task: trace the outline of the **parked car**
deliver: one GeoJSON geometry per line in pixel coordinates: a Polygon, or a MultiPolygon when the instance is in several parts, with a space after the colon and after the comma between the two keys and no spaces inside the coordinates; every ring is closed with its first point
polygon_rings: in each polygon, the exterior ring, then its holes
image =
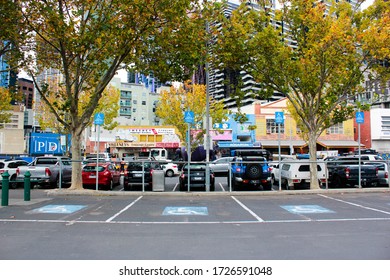
{"type": "MultiPolygon", "coordinates": [[[[280,174],[281,179],[281,183],[286,189],[305,188],[310,187],[310,162],[307,160],[292,160],[288,159],[290,160],[285,160],[285,162],[281,163],[280,174]]],[[[325,184],[327,179],[327,175],[325,163],[321,160],[317,160],[317,177],[319,181],[319,184],[325,184]]]]}
{"type": "Polygon", "coordinates": [[[97,169],[98,167],[98,172],[96,170],[96,163],[89,163],[83,167],[82,172],[82,178],[83,186],[87,187],[96,186],[96,173],[98,173],[98,184],[98,188],[102,187],[107,190],[112,190],[114,186],[120,184],[120,170],[110,163],[99,163],[97,169]]]}
{"type": "MultiPolygon", "coordinates": [[[[366,160],[372,161],[383,160],[381,156],[372,154],[361,154],[361,156],[360,156],[362,161],[368,161],[366,160]]],[[[360,157],[357,155],[355,155],[356,158],[360,157]]]]}
{"type": "Polygon", "coordinates": [[[378,169],[378,175],[379,185],[382,186],[386,187],[390,187],[389,172],[389,163],[387,162],[374,161],[370,161],[368,162],[364,162],[364,165],[372,165],[377,167],[378,169]]]}
{"type": "Polygon", "coordinates": [[[132,161],[128,163],[127,170],[124,177],[124,190],[126,191],[134,189],[136,186],[140,186],[144,185],[148,186],[148,190],[152,190],[152,174],[154,170],[163,170],[161,164],[156,161],[148,161],[141,160],[137,161],[132,161]]]}
{"type": "MultiPolygon", "coordinates": [[[[353,186],[359,185],[359,158],[352,156],[347,156],[345,157],[339,157],[330,159],[327,161],[328,175],[330,186],[337,188],[348,186],[355,187],[353,186]]],[[[362,160],[361,162],[360,171],[361,186],[377,186],[379,181],[378,178],[378,169],[376,166],[364,165],[362,160]]]]}
{"type": "Polygon", "coordinates": [[[59,187],[60,183],[60,176],[61,178],[61,183],[70,185],[71,181],[72,168],[71,159],[67,157],[57,156],[43,156],[41,157],[37,157],[33,162],[26,166],[23,165],[18,167],[16,171],[18,181],[23,181],[26,172],[29,171],[31,175],[31,185],[37,184],[42,185],[48,185],[54,187],[59,187]]]}
{"type": "MultiPolygon", "coordinates": [[[[82,161],[82,167],[83,167],[90,163],[95,163],[97,162],[97,158],[89,158],[82,161]]],[[[107,163],[108,161],[104,158],[99,158],[98,162],[101,163],[107,163]]]]}
{"type": "MultiPolygon", "coordinates": [[[[269,169],[271,173],[271,183],[273,184],[277,184],[275,183],[279,182],[279,174],[280,172],[279,163],[277,162],[270,162],[269,165],[269,169]]],[[[281,166],[282,164],[282,163],[280,164],[281,166]]]]}
{"type": "Polygon", "coordinates": [[[29,164],[29,162],[22,160],[9,160],[5,159],[7,160],[1,160],[0,163],[0,187],[2,184],[2,174],[6,171],[8,172],[9,176],[9,182],[10,180],[9,187],[11,188],[15,188],[19,185],[21,185],[24,183],[20,182],[21,183],[16,182],[16,178],[17,176],[16,171],[19,166],[25,166],[29,164]]]}
{"type": "Polygon", "coordinates": [[[234,158],[235,157],[222,157],[210,162],[210,168],[213,172],[216,177],[229,175],[228,174],[231,167],[231,163],[234,158]]]}
{"type": "Polygon", "coordinates": [[[172,177],[180,174],[178,166],[178,164],[171,162],[160,162],[161,165],[165,173],[165,176],[168,177],[172,177]]]}
{"type": "MultiPolygon", "coordinates": [[[[231,181],[231,187],[233,191],[243,187],[250,190],[254,190],[261,186],[263,190],[271,190],[272,186],[271,175],[267,160],[265,157],[259,156],[259,151],[255,149],[253,150],[236,150],[236,155],[232,161],[231,172],[231,178],[228,180],[231,181]]],[[[260,154],[263,154],[263,150],[260,150],[260,154]]]]}
{"type": "MultiPolygon", "coordinates": [[[[204,188],[206,191],[206,163],[204,162],[197,162],[193,163],[192,161],[189,166],[190,184],[190,188],[204,188]]],[[[179,178],[179,185],[180,191],[187,191],[188,189],[188,164],[184,164],[182,171],[181,169],[181,174],[179,178]]],[[[210,191],[215,191],[215,178],[213,173],[211,169],[210,171],[210,191]]]]}

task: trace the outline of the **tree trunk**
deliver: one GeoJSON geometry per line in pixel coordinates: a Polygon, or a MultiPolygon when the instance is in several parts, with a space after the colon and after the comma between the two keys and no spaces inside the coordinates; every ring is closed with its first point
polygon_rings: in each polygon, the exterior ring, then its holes
{"type": "Polygon", "coordinates": [[[318,179],[317,168],[317,151],[316,147],[317,135],[314,133],[310,133],[309,131],[309,143],[310,173],[310,189],[319,189],[320,187],[318,179]]]}
{"type": "Polygon", "coordinates": [[[72,160],[72,183],[70,189],[75,190],[79,190],[83,189],[82,180],[82,172],[81,163],[82,159],[81,152],[81,135],[73,130],[72,135],[72,142],[71,146],[72,160]]]}

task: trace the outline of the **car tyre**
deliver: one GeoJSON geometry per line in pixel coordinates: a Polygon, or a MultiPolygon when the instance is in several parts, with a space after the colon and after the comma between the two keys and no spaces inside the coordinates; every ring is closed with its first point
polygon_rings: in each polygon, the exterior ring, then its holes
{"type": "Polygon", "coordinates": [[[187,189],[186,189],[184,184],[180,184],[179,189],[182,193],[182,191],[187,191],[187,189]]]}
{"type": "Polygon", "coordinates": [[[262,167],[256,164],[249,164],[246,169],[246,175],[251,179],[256,179],[261,177],[262,173],[262,167]]]}
{"type": "Polygon", "coordinates": [[[169,177],[173,177],[174,175],[174,174],[173,170],[167,170],[166,172],[166,176],[169,177]]]}
{"type": "Polygon", "coordinates": [[[341,178],[338,176],[334,176],[332,179],[332,187],[336,188],[340,188],[342,184],[341,178]]]}
{"type": "Polygon", "coordinates": [[[268,182],[270,183],[267,183],[263,185],[263,190],[271,191],[272,190],[272,186],[273,186],[272,182],[268,182]]]}
{"type": "Polygon", "coordinates": [[[112,191],[113,190],[114,182],[113,184],[113,179],[112,179],[108,182],[110,183],[106,186],[106,190],[108,190],[112,191]]]}
{"type": "Polygon", "coordinates": [[[12,176],[10,179],[9,188],[12,189],[17,189],[18,187],[22,187],[22,184],[17,182],[16,181],[16,175],[12,176]]]}

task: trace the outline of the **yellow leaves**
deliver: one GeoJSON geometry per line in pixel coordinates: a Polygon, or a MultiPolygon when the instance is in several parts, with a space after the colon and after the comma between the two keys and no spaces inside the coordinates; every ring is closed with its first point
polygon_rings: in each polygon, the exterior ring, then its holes
{"type": "MultiPolygon", "coordinates": [[[[155,114],[163,120],[164,124],[176,126],[182,137],[182,141],[184,141],[187,129],[187,125],[184,121],[184,111],[190,110],[194,112],[194,126],[201,130],[203,120],[206,114],[206,89],[205,85],[192,85],[187,82],[179,88],[171,87],[169,92],[163,91],[160,95],[159,102],[155,114]]],[[[228,111],[223,109],[223,105],[212,100],[210,100],[210,115],[215,122],[221,122],[222,119],[226,118],[228,111]]]]}
{"type": "Polygon", "coordinates": [[[10,93],[9,90],[3,87],[0,87],[0,114],[3,114],[4,112],[12,109],[11,102],[12,98],[10,93]]]}

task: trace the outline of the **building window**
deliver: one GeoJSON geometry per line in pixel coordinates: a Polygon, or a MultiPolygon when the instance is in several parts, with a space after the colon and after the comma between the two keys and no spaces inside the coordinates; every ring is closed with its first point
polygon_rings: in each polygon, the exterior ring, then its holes
{"type": "Polygon", "coordinates": [[[137,100],[133,100],[133,104],[137,104],[137,100]]]}
{"type": "Polygon", "coordinates": [[[390,116],[382,116],[381,125],[381,129],[383,134],[386,135],[390,135],[390,116]]]}
{"type": "Polygon", "coordinates": [[[344,132],[343,127],[343,123],[339,123],[337,124],[336,124],[332,126],[327,129],[327,134],[343,134],[344,132]]]}
{"type": "Polygon", "coordinates": [[[146,101],[142,101],[142,105],[146,105],[146,101]]]}
{"type": "MultiPolygon", "coordinates": [[[[266,130],[267,134],[271,134],[278,133],[278,124],[275,123],[275,119],[266,119],[266,130]]],[[[280,124],[280,133],[284,134],[284,124],[280,124]]]]}
{"type": "Polygon", "coordinates": [[[133,112],[136,112],[136,108],[133,108],[133,112]]]}

